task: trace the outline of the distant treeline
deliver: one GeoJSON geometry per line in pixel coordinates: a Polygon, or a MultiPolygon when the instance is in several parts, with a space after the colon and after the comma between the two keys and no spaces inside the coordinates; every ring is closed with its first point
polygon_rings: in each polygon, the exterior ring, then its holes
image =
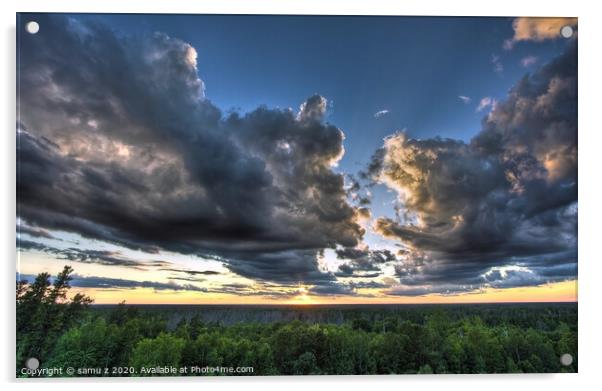
{"type": "Polygon", "coordinates": [[[37,357],[41,368],[64,368],[99,369],[101,372],[88,371],[89,376],[141,376],[140,368],[238,367],[254,369],[240,374],[252,375],[325,374],[488,373],[553,372],[577,372],[577,304],[545,304],[422,306],[341,306],[291,308],[241,307],[194,307],[174,306],[180,313],[175,326],[168,306],[139,307],[122,304],[117,306],[90,308],[91,300],[81,294],[67,300],[71,268],[66,267],[51,285],[49,274],[40,274],[32,284],[19,283],[17,287],[17,376],[29,376],[23,370],[27,358],[37,357]],[[303,320],[263,322],[265,316],[272,317],[271,311],[283,311],[303,320]],[[256,321],[234,322],[237,311],[256,311],[256,321]],[[216,309],[222,315],[231,310],[228,323],[205,320],[216,309]],[[560,356],[566,353],[572,354],[573,362],[567,366],[560,364],[560,356]]]}
{"type": "MultiPolygon", "coordinates": [[[[531,327],[549,331],[556,327],[560,319],[569,324],[577,325],[577,303],[495,303],[491,304],[393,304],[292,305],[133,305],[140,313],[166,317],[171,331],[183,320],[189,320],[195,317],[206,323],[218,323],[224,325],[231,325],[239,323],[288,323],[296,320],[305,323],[322,323],[341,324],[353,322],[362,322],[377,328],[391,318],[423,325],[430,316],[444,313],[449,320],[455,321],[477,316],[488,326],[494,326],[503,323],[527,328],[531,327]]],[[[116,309],[117,305],[93,305],[91,309],[105,316],[116,309]]]]}

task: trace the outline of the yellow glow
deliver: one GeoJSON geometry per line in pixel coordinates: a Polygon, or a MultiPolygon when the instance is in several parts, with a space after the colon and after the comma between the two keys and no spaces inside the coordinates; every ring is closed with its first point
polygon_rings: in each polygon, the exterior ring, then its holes
{"type": "MultiPolygon", "coordinates": [[[[303,287],[298,295],[289,300],[278,300],[266,297],[248,296],[237,296],[225,294],[184,291],[156,290],[149,288],[123,289],[100,289],[72,288],[72,294],[80,292],[94,298],[96,304],[115,304],[124,300],[130,304],[301,304],[311,305],[318,304],[422,304],[483,303],[520,302],[576,302],[578,282],[573,280],[532,287],[525,287],[501,289],[486,289],[477,293],[469,293],[451,296],[431,295],[416,297],[393,297],[389,296],[363,297],[351,297],[343,296],[337,297],[313,296],[303,287]]],[[[369,293],[378,296],[378,290],[362,289],[359,293],[369,293]]]]}
{"type": "Polygon", "coordinates": [[[290,301],[288,301],[288,303],[293,304],[309,304],[313,303],[313,301],[312,297],[308,295],[308,290],[304,287],[300,287],[299,290],[299,294],[296,296],[290,301]]]}

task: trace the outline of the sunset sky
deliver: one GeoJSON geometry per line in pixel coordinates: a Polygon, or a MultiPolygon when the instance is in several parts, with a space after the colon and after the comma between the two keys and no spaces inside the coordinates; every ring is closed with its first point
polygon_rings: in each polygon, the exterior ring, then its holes
{"type": "Polygon", "coordinates": [[[85,292],[99,303],[299,303],[419,303],[561,301],[577,301],[577,27],[575,18],[313,17],[287,16],[18,14],[17,233],[17,278],[30,280],[40,272],[58,273],[66,263],[74,268],[73,292],[85,292]],[[32,19],[41,25],[38,34],[27,34],[23,26],[32,19]],[[560,37],[559,29],[569,24],[575,31],[571,38],[560,37]]]}

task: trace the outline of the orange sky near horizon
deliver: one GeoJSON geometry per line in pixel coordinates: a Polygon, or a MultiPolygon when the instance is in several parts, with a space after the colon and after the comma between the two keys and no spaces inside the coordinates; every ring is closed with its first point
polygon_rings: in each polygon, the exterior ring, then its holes
{"type": "MultiPolygon", "coordinates": [[[[308,305],[331,304],[433,304],[478,303],[541,302],[577,302],[578,294],[578,280],[568,280],[560,282],[530,287],[521,287],[501,289],[488,288],[478,292],[453,295],[441,295],[437,294],[413,297],[405,296],[379,296],[375,297],[341,296],[312,296],[305,294],[295,296],[291,299],[279,300],[258,296],[238,296],[222,294],[182,291],[155,290],[151,288],[119,289],[72,288],[72,293],[83,293],[93,298],[95,304],[116,304],[125,300],[127,304],[220,304],[224,305],[243,304],[291,304],[308,305]]],[[[369,293],[366,289],[360,293],[369,293]]],[[[376,294],[376,289],[370,293],[376,294]]]]}

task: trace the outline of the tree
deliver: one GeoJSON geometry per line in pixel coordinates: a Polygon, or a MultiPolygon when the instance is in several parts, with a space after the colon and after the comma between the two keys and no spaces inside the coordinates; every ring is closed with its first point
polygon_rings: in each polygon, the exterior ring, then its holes
{"type": "Polygon", "coordinates": [[[72,277],[73,269],[69,266],[65,266],[51,285],[49,273],[39,273],[31,285],[25,281],[18,282],[16,292],[17,344],[17,371],[21,368],[25,360],[31,357],[35,357],[43,364],[48,358],[58,338],[68,329],[83,320],[86,309],[92,303],[92,299],[82,294],[75,294],[71,300],[67,295],[72,277]]]}
{"type": "Polygon", "coordinates": [[[135,346],[130,363],[136,370],[140,370],[142,367],[149,368],[169,366],[179,367],[182,359],[182,353],[185,343],[184,339],[165,333],[161,333],[155,339],[147,338],[142,340],[135,346]]]}
{"type": "Polygon", "coordinates": [[[433,374],[433,370],[429,364],[424,364],[426,365],[421,366],[418,371],[418,374],[433,374]]]}
{"type": "Polygon", "coordinates": [[[293,364],[293,375],[315,375],[320,373],[320,372],[315,355],[311,352],[305,352],[298,357],[293,364]]]}
{"type": "MultiPolygon", "coordinates": [[[[64,368],[68,367],[79,368],[109,368],[124,365],[117,360],[121,355],[120,351],[124,346],[120,344],[119,331],[119,327],[113,324],[109,324],[102,318],[97,318],[71,329],[61,336],[58,341],[51,357],[46,366],[64,368]]],[[[94,373],[90,373],[91,376],[97,376],[100,374],[94,373]]],[[[102,371],[100,375],[106,375],[102,371]]]]}

